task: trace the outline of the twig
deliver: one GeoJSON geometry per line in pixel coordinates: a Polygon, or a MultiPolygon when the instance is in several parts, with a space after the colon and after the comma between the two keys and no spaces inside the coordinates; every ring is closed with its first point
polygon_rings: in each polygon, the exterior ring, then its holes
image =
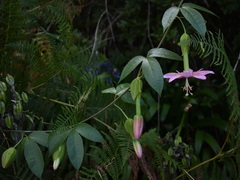
{"type": "Polygon", "coordinates": [[[239,55],[234,67],[233,70],[235,72],[237,67],[240,60],[240,53],[239,51],[239,55]]]}
{"type": "Polygon", "coordinates": [[[98,21],[95,32],[94,38],[94,42],[92,50],[91,55],[89,59],[89,63],[88,61],[89,64],[91,60],[95,51],[97,42],[98,40],[98,32],[100,23],[102,18],[106,12],[106,9],[101,15],[98,21]]]}
{"type": "Polygon", "coordinates": [[[147,30],[148,38],[152,48],[154,47],[150,34],[150,7],[151,9],[150,4],[150,0],[148,0],[148,9],[147,22],[147,30]]]}

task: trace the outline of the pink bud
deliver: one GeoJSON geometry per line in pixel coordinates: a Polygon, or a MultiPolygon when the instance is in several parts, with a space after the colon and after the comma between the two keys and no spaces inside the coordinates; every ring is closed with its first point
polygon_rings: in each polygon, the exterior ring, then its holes
{"type": "Polygon", "coordinates": [[[140,142],[136,140],[133,140],[133,144],[134,150],[135,152],[138,157],[138,158],[142,158],[142,148],[140,142]]]}
{"type": "Polygon", "coordinates": [[[138,115],[135,115],[134,118],[133,125],[133,129],[134,137],[135,139],[139,139],[142,133],[143,127],[144,120],[143,122],[143,117],[138,115]]]}

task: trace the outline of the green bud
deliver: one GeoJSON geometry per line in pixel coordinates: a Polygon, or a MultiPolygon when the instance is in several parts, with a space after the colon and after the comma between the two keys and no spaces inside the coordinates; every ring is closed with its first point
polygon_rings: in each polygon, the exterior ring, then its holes
{"type": "Polygon", "coordinates": [[[14,84],[14,78],[10,75],[8,74],[6,78],[6,82],[11,86],[15,85],[14,84]]]}
{"type": "Polygon", "coordinates": [[[5,82],[0,81],[0,90],[4,91],[8,90],[7,89],[5,82]]]}
{"type": "Polygon", "coordinates": [[[22,92],[21,96],[23,101],[26,103],[28,102],[28,95],[24,92],[22,92]]]}
{"type": "Polygon", "coordinates": [[[11,129],[13,125],[13,120],[12,116],[8,115],[5,117],[5,123],[8,128],[11,129]]]}
{"type": "Polygon", "coordinates": [[[55,171],[58,167],[61,161],[64,156],[66,147],[64,146],[66,145],[63,145],[59,146],[58,150],[54,153],[52,157],[53,161],[53,168],[55,171]]]}
{"type": "Polygon", "coordinates": [[[22,105],[20,101],[18,101],[15,106],[15,111],[17,114],[21,114],[22,112],[22,105]]]}
{"type": "Polygon", "coordinates": [[[1,101],[0,102],[0,114],[4,114],[5,112],[5,103],[1,101]]]}
{"type": "Polygon", "coordinates": [[[187,55],[189,52],[191,40],[189,35],[185,33],[180,37],[180,41],[179,45],[181,46],[182,53],[184,56],[185,52],[187,55]]]}
{"type": "Polygon", "coordinates": [[[133,119],[129,118],[125,121],[124,125],[125,129],[129,135],[133,138],[134,138],[133,131],[133,119]]]}
{"type": "Polygon", "coordinates": [[[168,150],[168,155],[171,156],[173,155],[173,149],[170,147],[168,150]]]}
{"type": "Polygon", "coordinates": [[[6,95],[4,91],[2,90],[0,90],[0,100],[4,102],[5,104],[6,100],[6,95]]]}
{"type": "Polygon", "coordinates": [[[9,167],[11,164],[12,166],[12,164],[16,158],[16,156],[17,150],[13,147],[8,148],[7,151],[6,149],[2,155],[2,167],[5,168],[9,167]]]}

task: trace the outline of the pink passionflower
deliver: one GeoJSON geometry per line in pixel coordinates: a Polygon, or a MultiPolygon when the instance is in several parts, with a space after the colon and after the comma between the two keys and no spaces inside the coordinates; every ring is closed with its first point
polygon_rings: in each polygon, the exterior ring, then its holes
{"type": "Polygon", "coordinates": [[[134,116],[133,127],[133,131],[134,137],[135,139],[139,139],[142,133],[144,121],[142,116],[140,115],[136,115],[134,116]]]}
{"type": "Polygon", "coordinates": [[[169,79],[169,83],[177,79],[185,78],[186,79],[185,86],[183,88],[184,91],[186,91],[186,95],[187,97],[190,93],[192,96],[191,90],[192,92],[192,85],[191,87],[188,81],[188,78],[194,78],[204,80],[206,79],[206,75],[209,74],[214,74],[214,72],[209,70],[203,70],[201,69],[197,71],[193,71],[192,69],[187,70],[189,71],[178,72],[177,70],[177,73],[168,73],[163,76],[165,78],[169,79]]]}

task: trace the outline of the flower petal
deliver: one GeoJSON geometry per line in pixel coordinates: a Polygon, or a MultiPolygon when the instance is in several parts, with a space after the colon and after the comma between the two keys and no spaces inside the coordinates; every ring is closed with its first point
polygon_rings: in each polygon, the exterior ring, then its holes
{"type": "Polygon", "coordinates": [[[209,70],[198,70],[200,71],[193,72],[193,76],[191,76],[198,79],[205,80],[206,79],[206,75],[209,74],[214,74],[214,72],[209,70]]]}
{"type": "Polygon", "coordinates": [[[163,76],[165,78],[169,78],[169,82],[168,80],[169,83],[176,79],[178,79],[183,78],[182,73],[168,73],[163,76]]]}

